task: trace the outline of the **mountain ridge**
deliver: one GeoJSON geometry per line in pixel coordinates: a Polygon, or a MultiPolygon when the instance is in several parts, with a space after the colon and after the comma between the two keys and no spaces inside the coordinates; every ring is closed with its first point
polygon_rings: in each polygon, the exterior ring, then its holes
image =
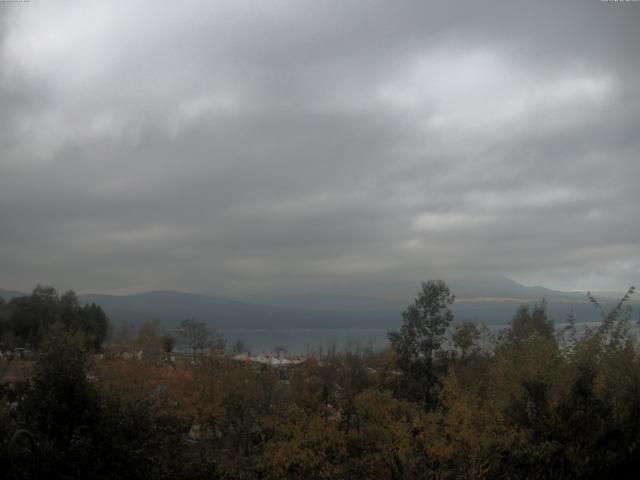
{"type": "MultiPolygon", "coordinates": [[[[312,292],[290,295],[253,296],[250,301],[220,296],[168,290],[159,290],[121,295],[94,293],[77,295],[81,303],[96,303],[102,307],[115,324],[126,322],[136,324],[156,319],[169,328],[175,328],[184,318],[195,318],[206,322],[216,329],[250,329],[385,328],[397,328],[401,322],[401,312],[413,299],[419,290],[418,286],[406,298],[393,300],[372,296],[312,292]]],[[[519,305],[539,303],[545,298],[550,316],[560,323],[572,309],[580,322],[596,321],[600,318],[585,294],[578,292],[564,292],[537,286],[525,286],[505,276],[488,276],[465,279],[451,279],[446,281],[457,300],[452,307],[457,321],[472,320],[487,324],[498,325],[508,323],[519,305]]],[[[7,300],[26,295],[17,291],[0,289],[0,296],[7,300]]],[[[606,307],[615,303],[618,299],[598,298],[602,305],[606,307]]]]}

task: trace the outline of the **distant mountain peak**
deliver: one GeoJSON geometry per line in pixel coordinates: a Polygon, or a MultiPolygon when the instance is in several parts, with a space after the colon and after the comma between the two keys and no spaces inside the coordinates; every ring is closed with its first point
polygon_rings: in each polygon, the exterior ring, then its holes
{"type": "Polygon", "coordinates": [[[0,297],[7,301],[12,300],[10,299],[17,298],[27,296],[30,294],[22,292],[18,291],[1,289],[0,287],[0,297]]]}

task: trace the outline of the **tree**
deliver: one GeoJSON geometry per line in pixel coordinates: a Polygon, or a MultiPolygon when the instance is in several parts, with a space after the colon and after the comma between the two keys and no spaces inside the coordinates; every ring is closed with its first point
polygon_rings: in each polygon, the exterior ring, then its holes
{"type": "Polygon", "coordinates": [[[76,328],[80,322],[80,313],[81,307],[77,296],[73,290],[69,290],[62,295],[59,300],[60,317],[66,329],[72,329],[76,328]]]}
{"type": "Polygon", "coordinates": [[[346,437],[337,429],[335,424],[327,424],[321,415],[310,414],[293,405],[284,417],[267,417],[266,428],[266,441],[262,452],[260,464],[264,473],[264,478],[271,479],[309,479],[315,480],[337,478],[346,478],[345,466],[349,459],[346,441],[346,437]]]}
{"type": "Polygon", "coordinates": [[[437,478],[448,479],[465,479],[498,478],[498,473],[494,471],[502,452],[509,449],[510,432],[505,428],[501,413],[490,397],[483,399],[473,381],[463,383],[458,377],[452,367],[443,378],[439,398],[440,408],[429,413],[421,436],[425,444],[428,461],[437,468],[437,478]]]}
{"type": "Polygon", "coordinates": [[[53,323],[60,322],[68,332],[82,332],[88,347],[95,351],[99,350],[106,339],[109,328],[109,319],[101,308],[93,303],[89,305],[81,306],[75,292],[69,290],[60,297],[54,288],[38,285],[34,290],[31,296],[14,299],[11,303],[11,315],[8,322],[8,329],[15,336],[19,343],[37,348],[43,340],[45,334],[53,323]]]}
{"type": "Polygon", "coordinates": [[[191,350],[194,362],[197,358],[198,352],[209,346],[212,335],[206,323],[198,321],[194,319],[186,319],[182,321],[178,330],[178,334],[185,344],[191,350]]]}
{"type": "Polygon", "coordinates": [[[176,340],[174,336],[169,334],[165,334],[161,335],[160,340],[161,346],[164,352],[168,354],[172,352],[175,346],[176,340]]]}
{"type": "MultiPolygon", "coordinates": [[[[69,333],[60,321],[50,328],[42,343],[41,353],[34,367],[32,380],[25,384],[16,412],[12,416],[33,435],[37,451],[36,468],[42,473],[38,476],[23,473],[29,467],[22,463],[3,468],[4,455],[0,455],[0,468],[4,479],[32,478],[65,479],[88,478],[102,480],[118,478],[136,479],[171,479],[216,478],[207,461],[193,462],[184,440],[184,434],[189,424],[179,417],[158,413],[150,401],[119,395],[114,389],[101,388],[98,371],[92,368],[82,333],[69,333]]],[[[0,388],[0,448],[3,452],[4,430],[2,411],[5,402],[0,388]]]]}
{"type": "Polygon", "coordinates": [[[153,320],[151,321],[145,321],[140,327],[136,335],[135,342],[136,349],[143,352],[144,358],[154,361],[158,359],[162,354],[162,347],[160,334],[161,328],[159,320],[153,320]]]}
{"type": "Polygon", "coordinates": [[[234,343],[231,349],[231,352],[235,354],[244,354],[248,352],[249,350],[247,346],[243,341],[239,339],[235,342],[234,343]]]}
{"type": "Polygon", "coordinates": [[[514,346],[518,346],[532,337],[537,337],[546,340],[553,340],[555,337],[555,328],[553,320],[549,319],[546,312],[546,302],[544,298],[540,305],[535,305],[531,312],[528,305],[523,305],[519,307],[514,316],[506,333],[506,341],[514,346]]]}
{"type": "Polygon", "coordinates": [[[124,321],[118,325],[113,334],[112,339],[112,344],[117,346],[121,348],[125,348],[129,347],[133,341],[133,333],[132,328],[130,322],[124,321]]]}
{"type": "Polygon", "coordinates": [[[60,320],[60,300],[55,288],[38,285],[29,297],[23,297],[14,299],[13,304],[15,309],[10,319],[10,327],[17,339],[24,345],[28,345],[32,347],[38,347],[49,327],[60,320]]]}
{"type": "Polygon", "coordinates": [[[41,355],[34,367],[32,384],[24,399],[19,405],[19,412],[29,430],[36,436],[43,462],[44,478],[65,478],[74,467],[78,459],[84,456],[87,434],[96,423],[100,406],[98,391],[89,379],[90,375],[85,339],[81,333],[69,333],[61,323],[55,323],[48,331],[42,343],[41,355]],[[54,472],[58,473],[58,477],[53,476],[54,472]]]}
{"type": "Polygon", "coordinates": [[[466,321],[461,324],[456,326],[455,330],[452,336],[453,345],[460,353],[460,359],[464,360],[471,354],[478,350],[478,346],[477,343],[481,336],[481,332],[474,322],[466,321]]]}
{"type": "Polygon", "coordinates": [[[434,399],[431,390],[435,383],[436,378],[434,366],[434,361],[441,351],[447,329],[453,319],[453,315],[448,306],[452,304],[455,299],[445,282],[439,280],[423,283],[422,288],[412,304],[402,312],[403,324],[400,330],[389,332],[388,337],[393,348],[396,352],[398,365],[403,374],[401,382],[407,396],[422,403],[426,406],[434,399]]]}
{"type": "Polygon", "coordinates": [[[88,336],[88,346],[98,352],[107,338],[110,328],[110,324],[109,319],[102,308],[94,303],[92,303],[81,308],[79,322],[77,327],[88,336]]]}
{"type": "Polygon", "coordinates": [[[425,416],[417,404],[396,399],[388,392],[381,392],[373,388],[364,391],[355,397],[356,428],[352,429],[347,436],[349,453],[348,460],[344,461],[349,472],[343,478],[370,478],[396,480],[411,478],[433,478],[426,469],[427,458],[421,433],[424,424],[425,416]]]}

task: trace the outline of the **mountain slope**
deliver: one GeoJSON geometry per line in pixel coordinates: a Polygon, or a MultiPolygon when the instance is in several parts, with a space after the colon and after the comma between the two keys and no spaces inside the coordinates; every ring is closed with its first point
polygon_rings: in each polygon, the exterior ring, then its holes
{"type": "Polygon", "coordinates": [[[14,298],[22,297],[24,296],[28,296],[29,294],[22,292],[10,290],[0,289],[0,297],[7,301],[7,302],[14,298]]]}
{"type": "Polygon", "coordinates": [[[504,276],[485,276],[462,279],[452,279],[447,282],[451,291],[455,294],[457,298],[462,300],[472,298],[499,298],[512,299],[516,301],[520,299],[538,301],[544,298],[548,300],[552,300],[587,301],[586,297],[583,293],[577,292],[566,292],[558,291],[538,286],[526,286],[518,283],[504,276]]]}
{"type": "Polygon", "coordinates": [[[156,291],[139,294],[117,296],[113,295],[91,294],[79,296],[80,301],[85,303],[94,302],[102,307],[114,322],[128,321],[134,323],[156,319],[169,326],[176,326],[182,319],[193,318],[210,323],[214,328],[264,328],[265,324],[276,325],[280,328],[286,328],[294,324],[297,316],[295,312],[268,306],[259,306],[224,298],[171,291],[156,291]]]}
{"type": "MultiPolygon", "coordinates": [[[[401,312],[413,299],[420,289],[418,284],[401,300],[390,300],[374,297],[322,293],[253,297],[250,302],[208,295],[201,295],[172,291],[156,291],[138,294],[122,295],[88,294],[78,296],[82,303],[94,302],[102,307],[115,324],[126,321],[136,325],[148,320],[158,319],[169,328],[175,328],[184,318],[194,318],[208,323],[214,329],[377,329],[396,328],[402,323],[401,312]]],[[[457,321],[472,320],[491,325],[499,325],[508,323],[519,305],[539,303],[545,297],[550,315],[557,322],[563,321],[572,309],[579,322],[599,321],[599,314],[589,302],[585,294],[572,292],[561,292],[540,287],[526,287],[506,277],[488,276],[462,279],[451,279],[446,282],[457,299],[452,308],[457,321]]],[[[0,290],[0,295],[6,300],[26,294],[8,290],[0,290]]],[[[604,308],[611,308],[617,300],[598,298],[604,308]]]]}

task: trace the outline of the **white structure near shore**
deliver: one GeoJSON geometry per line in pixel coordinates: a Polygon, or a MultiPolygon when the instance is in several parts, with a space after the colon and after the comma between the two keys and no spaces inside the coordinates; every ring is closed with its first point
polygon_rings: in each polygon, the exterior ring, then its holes
{"type": "Polygon", "coordinates": [[[278,355],[268,354],[264,352],[256,356],[251,356],[250,353],[246,353],[234,355],[232,359],[240,362],[267,365],[265,366],[281,367],[300,364],[305,360],[299,357],[293,358],[287,358],[284,356],[284,352],[278,352],[278,355]]]}

